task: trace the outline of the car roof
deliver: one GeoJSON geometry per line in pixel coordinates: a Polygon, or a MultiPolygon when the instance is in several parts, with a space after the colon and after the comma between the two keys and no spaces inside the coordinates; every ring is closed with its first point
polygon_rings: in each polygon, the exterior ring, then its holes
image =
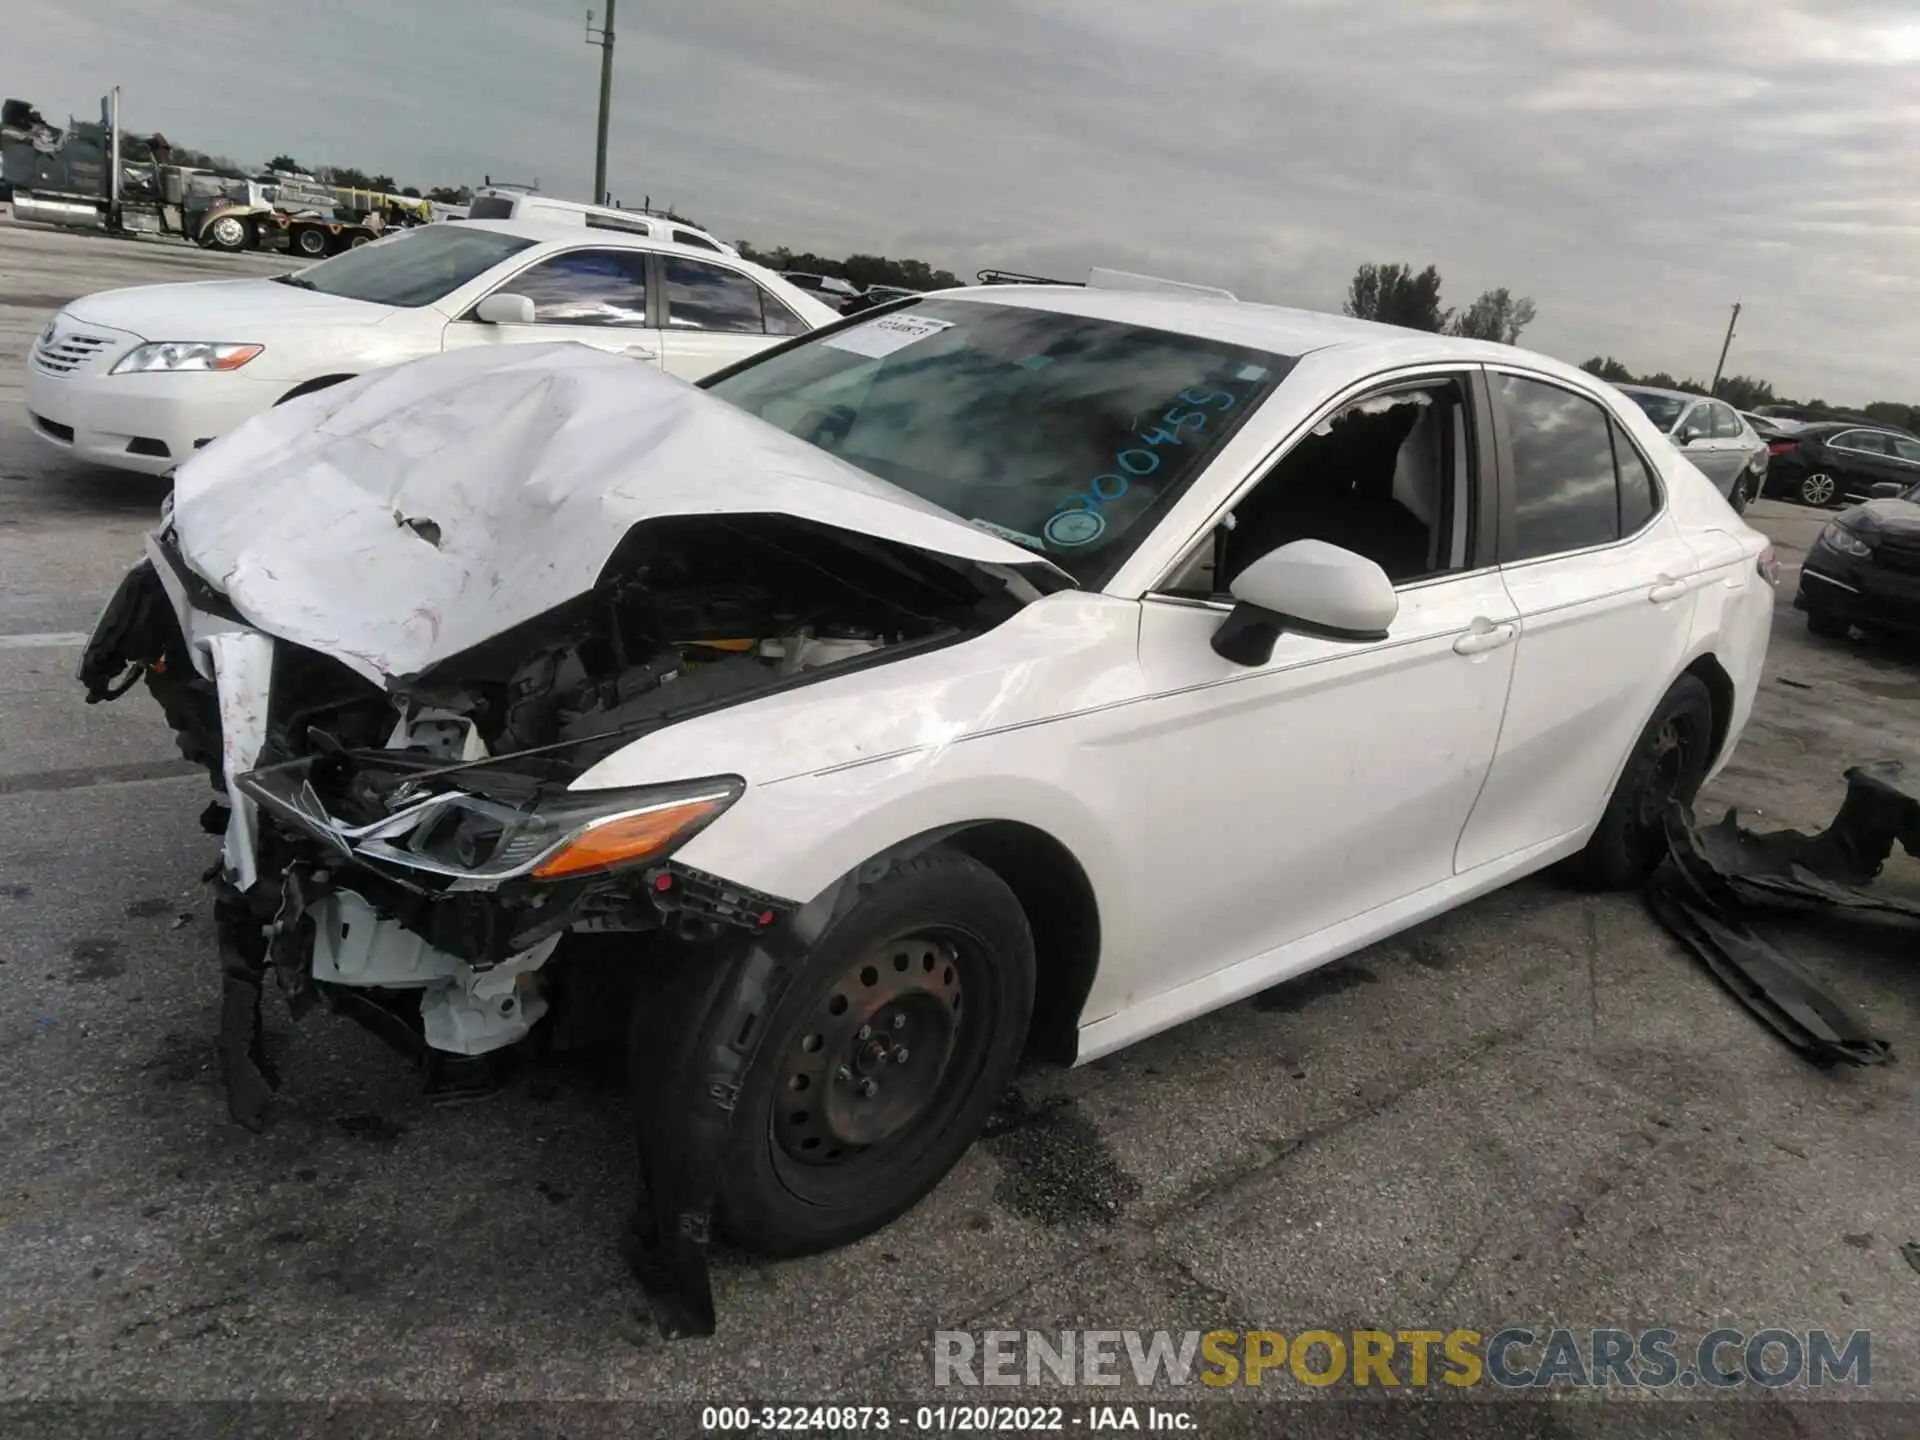
{"type": "Polygon", "coordinates": [[[975,286],[929,292],[922,299],[1011,305],[1142,326],[1295,357],[1318,351],[1376,348],[1420,352],[1415,363],[1454,360],[1477,363],[1515,362],[1593,383],[1593,377],[1551,357],[1497,343],[1427,332],[1345,316],[1202,294],[1131,290],[1093,286],[1012,284],[975,286]]]}

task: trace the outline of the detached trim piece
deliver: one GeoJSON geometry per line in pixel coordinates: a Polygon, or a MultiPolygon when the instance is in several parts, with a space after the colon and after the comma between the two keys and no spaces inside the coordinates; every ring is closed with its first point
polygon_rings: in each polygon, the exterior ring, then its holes
{"type": "Polygon", "coordinates": [[[1787,830],[1762,834],[1743,829],[1732,809],[1713,827],[1696,827],[1688,809],[1676,804],[1665,817],[1668,853],[1649,884],[1648,899],[1654,913],[1746,1007],[1818,1067],[1882,1065],[1893,1059],[1892,1047],[1800,965],[1752,930],[1748,916],[1765,909],[1803,911],[1829,906],[1848,912],[1878,912],[1920,921],[1920,902],[1868,890],[1897,844],[1920,857],[1920,793],[1906,780],[1900,761],[1882,761],[1847,770],[1848,793],[1832,824],[1816,835],[1787,830]]]}

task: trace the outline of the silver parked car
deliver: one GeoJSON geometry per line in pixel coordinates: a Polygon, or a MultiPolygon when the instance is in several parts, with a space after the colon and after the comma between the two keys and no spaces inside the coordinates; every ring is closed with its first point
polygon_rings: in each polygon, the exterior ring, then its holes
{"type": "Polygon", "coordinates": [[[1744,511],[1749,500],[1761,493],[1769,461],[1769,446],[1737,410],[1724,402],[1686,392],[1633,385],[1617,387],[1630,397],[1684,454],[1686,459],[1710,478],[1738,512],[1744,511]]]}

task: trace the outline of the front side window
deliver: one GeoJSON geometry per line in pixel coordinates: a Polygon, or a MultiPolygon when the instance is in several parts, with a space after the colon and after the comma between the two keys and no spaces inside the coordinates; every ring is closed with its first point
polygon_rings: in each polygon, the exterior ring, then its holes
{"type": "Polygon", "coordinates": [[[1610,543],[1620,537],[1620,508],[1609,417],[1597,402],[1552,384],[1514,375],[1498,375],[1494,386],[1506,412],[1512,461],[1515,526],[1512,560],[1526,560],[1610,543]]]}
{"type": "Polygon", "coordinates": [[[522,237],[462,225],[430,224],[396,234],[379,244],[360,247],[300,270],[287,278],[290,283],[327,294],[398,307],[422,307],[440,300],[536,242],[522,237]]]}
{"type": "Polygon", "coordinates": [[[507,281],[502,289],[532,299],[537,323],[591,326],[646,326],[645,253],[640,251],[582,250],[563,253],[539,262],[507,281]]]}
{"type": "Polygon", "coordinates": [[[1268,397],[1295,362],[1292,358],[1222,342],[1021,306],[925,299],[758,360],[711,383],[710,391],[745,411],[984,529],[1049,557],[1085,586],[1103,585],[1249,412],[1268,397]]]}
{"type": "Polygon", "coordinates": [[[1164,590],[1191,598],[1221,598],[1249,564],[1288,543],[1310,539],[1331,543],[1375,561],[1397,586],[1464,569],[1469,556],[1473,466],[1471,411],[1461,382],[1449,379],[1401,386],[1350,404],[1317,426],[1232,506],[1231,517],[1195,548],[1164,590]]]}

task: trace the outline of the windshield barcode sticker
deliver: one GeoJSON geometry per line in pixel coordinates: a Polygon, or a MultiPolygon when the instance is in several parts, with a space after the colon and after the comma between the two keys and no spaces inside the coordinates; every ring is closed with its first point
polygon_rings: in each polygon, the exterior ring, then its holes
{"type": "Polygon", "coordinates": [[[881,358],[951,326],[953,322],[908,314],[881,317],[822,340],[821,345],[872,358],[881,358]]]}

